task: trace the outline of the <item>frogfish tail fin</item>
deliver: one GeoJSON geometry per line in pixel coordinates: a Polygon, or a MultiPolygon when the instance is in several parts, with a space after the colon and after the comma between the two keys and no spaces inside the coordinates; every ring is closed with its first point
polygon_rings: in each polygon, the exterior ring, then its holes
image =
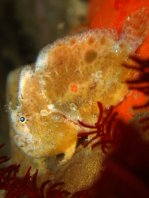
{"type": "Polygon", "coordinates": [[[134,12],[128,16],[127,17],[122,28],[122,31],[120,36],[123,41],[128,43],[128,44],[130,47],[130,51],[136,51],[138,47],[142,44],[149,31],[149,12],[148,8],[142,8],[134,12]]]}

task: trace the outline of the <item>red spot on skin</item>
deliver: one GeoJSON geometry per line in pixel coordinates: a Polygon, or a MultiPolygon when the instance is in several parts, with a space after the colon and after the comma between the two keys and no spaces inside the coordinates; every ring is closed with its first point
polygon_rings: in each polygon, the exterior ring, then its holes
{"type": "Polygon", "coordinates": [[[90,37],[88,41],[88,42],[91,46],[94,42],[95,41],[93,37],[90,37]]]}
{"type": "Polygon", "coordinates": [[[70,91],[74,93],[77,93],[78,91],[78,85],[76,84],[71,84],[70,87],[70,91]]]}

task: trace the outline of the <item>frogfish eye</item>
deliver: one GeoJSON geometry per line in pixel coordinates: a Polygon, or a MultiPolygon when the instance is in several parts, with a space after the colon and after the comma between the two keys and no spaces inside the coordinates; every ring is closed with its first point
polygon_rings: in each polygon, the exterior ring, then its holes
{"type": "Polygon", "coordinates": [[[23,117],[20,117],[20,121],[23,122],[25,122],[25,117],[21,116],[23,117]]]}

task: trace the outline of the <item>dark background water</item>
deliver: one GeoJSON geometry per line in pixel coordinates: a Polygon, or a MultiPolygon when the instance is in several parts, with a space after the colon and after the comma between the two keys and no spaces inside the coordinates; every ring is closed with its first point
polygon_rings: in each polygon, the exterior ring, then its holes
{"type": "Polygon", "coordinates": [[[9,131],[7,115],[6,110],[6,81],[8,73],[17,67],[35,62],[37,56],[42,47],[58,38],[62,37],[75,27],[84,21],[87,10],[86,8],[87,4],[87,0],[22,0],[0,0],[0,143],[4,142],[8,145],[9,138],[8,131],[9,131]]]}

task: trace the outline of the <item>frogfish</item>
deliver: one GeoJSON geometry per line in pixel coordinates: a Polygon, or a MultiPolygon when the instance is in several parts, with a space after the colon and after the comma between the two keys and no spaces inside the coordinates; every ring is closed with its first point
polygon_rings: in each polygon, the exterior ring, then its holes
{"type": "Polygon", "coordinates": [[[129,62],[129,55],[135,53],[137,49],[141,46],[148,32],[149,27],[148,12],[147,8],[142,8],[128,15],[124,22],[120,33],[111,28],[100,28],[89,30],[62,38],[47,46],[41,50],[34,65],[30,65],[24,66],[20,74],[18,87],[17,102],[16,108],[12,108],[10,102],[10,113],[11,119],[15,133],[14,138],[15,143],[25,154],[35,158],[54,156],[63,153],[64,155],[62,162],[66,162],[75,154],[78,138],[78,133],[84,128],[78,123],[81,121],[91,125],[96,122],[99,114],[97,103],[99,100],[107,109],[112,105],[116,105],[122,101],[129,91],[125,82],[126,79],[135,75],[135,71],[121,66],[125,62],[129,62]]]}

